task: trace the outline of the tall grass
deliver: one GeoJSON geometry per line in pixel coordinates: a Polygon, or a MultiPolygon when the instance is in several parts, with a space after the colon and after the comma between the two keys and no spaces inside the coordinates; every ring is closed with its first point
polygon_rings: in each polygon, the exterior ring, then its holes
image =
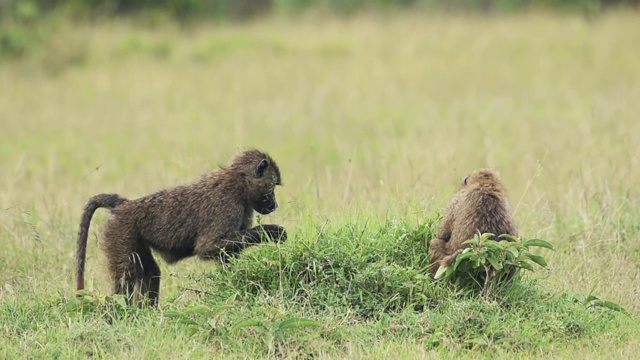
{"type": "Polygon", "coordinates": [[[26,60],[3,63],[0,69],[0,243],[0,354],[5,358],[25,357],[210,356],[426,357],[433,356],[571,356],[578,353],[625,358],[638,352],[639,241],[638,200],[640,114],[640,36],[638,14],[621,12],[589,19],[540,13],[492,17],[467,16],[365,15],[343,20],[310,16],[298,21],[276,17],[240,25],[199,25],[184,31],[170,25],[149,29],[118,22],[59,27],[60,35],[26,60]],[[83,312],[74,306],[73,274],[75,233],[84,201],[97,192],[117,192],[131,198],[191,180],[229,159],[240,147],[264,148],[279,162],[285,186],[277,190],[281,207],[264,221],[284,224],[292,235],[288,243],[251,250],[227,267],[191,259],[172,267],[163,265],[161,311],[129,309],[111,296],[94,235],[90,239],[87,278],[92,297],[83,312]],[[462,177],[473,169],[487,166],[501,171],[523,236],[551,241],[557,251],[545,254],[549,268],[526,278],[494,304],[423,279],[427,239],[462,177]],[[596,296],[622,304],[631,315],[627,317],[572,301],[572,294],[588,294],[593,288],[596,296]]]}

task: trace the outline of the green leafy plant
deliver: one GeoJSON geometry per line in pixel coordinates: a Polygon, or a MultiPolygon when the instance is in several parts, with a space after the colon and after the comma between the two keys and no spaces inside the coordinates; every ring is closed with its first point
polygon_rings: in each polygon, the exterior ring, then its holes
{"type": "Polygon", "coordinates": [[[627,310],[617,303],[611,301],[599,299],[597,296],[593,295],[596,287],[597,287],[597,282],[586,296],[582,294],[577,293],[572,295],[567,295],[568,298],[574,302],[579,304],[587,308],[602,308],[623,313],[628,314],[627,310]]]}
{"type": "Polygon", "coordinates": [[[486,296],[492,295],[499,284],[511,280],[519,269],[534,270],[532,262],[546,268],[547,262],[543,257],[530,252],[530,247],[539,247],[554,250],[553,246],[546,241],[539,239],[530,239],[522,241],[514,236],[504,234],[497,237],[507,241],[496,241],[491,239],[496,235],[489,233],[475,235],[473,239],[468,240],[463,243],[469,245],[456,259],[454,263],[447,267],[439,267],[434,279],[452,280],[458,286],[478,289],[486,296]]]}

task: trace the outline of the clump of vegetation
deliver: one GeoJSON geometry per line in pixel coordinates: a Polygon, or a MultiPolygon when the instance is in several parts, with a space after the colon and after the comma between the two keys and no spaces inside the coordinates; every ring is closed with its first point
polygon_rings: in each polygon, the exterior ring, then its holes
{"type": "Polygon", "coordinates": [[[456,259],[454,263],[447,267],[439,268],[434,279],[452,280],[457,286],[479,290],[485,296],[493,295],[498,285],[512,279],[515,273],[522,269],[534,271],[533,263],[543,267],[547,267],[547,261],[540,255],[533,254],[530,250],[531,247],[539,247],[552,250],[555,248],[549,243],[540,239],[528,239],[523,241],[513,236],[505,234],[498,236],[506,241],[496,241],[491,239],[496,235],[489,233],[475,235],[473,239],[468,240],[463,243],[469,245],[456,259]]]}
{"type": "Polygon", "coordinates": [[[389,221],[378,227],[369,226],[367,222],[348,224],[332,231],[321,227],[317,229],[317,233],[309,237],[303,236],[279,246],[265,246],[257,251],[250,251],[233,260],[227,271],[217,271],[209,274],[210,286],[218,289],[212,293],[226,297],[234,293],[249,299],[265,293],[278,294],[286,299],[294,299],[309,306],[319,312],[346,307],[363,319],[374,318],[385,312],[400,311],[405,308],[424,304],[429,299],[442,298],[444,291],[433,286],[425,275],[428,262],[426,241],[434,235],[433,222],[415,226],[399,221],[389,221]]]}

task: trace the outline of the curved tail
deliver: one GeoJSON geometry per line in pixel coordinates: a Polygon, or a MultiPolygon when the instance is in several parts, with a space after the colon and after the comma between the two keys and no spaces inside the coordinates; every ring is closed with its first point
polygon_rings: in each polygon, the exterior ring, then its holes
{"type": "Polygon", "coordinates": [[[98,208],[104,208],[113,209],[127,201],[128,200],[116,194],[99,194],[90,198],[85,207],[80,224],[77,243],[77,280],[76,287],[78,291],[84,289],[84,274],[88,233],[91,220],[94,213],[98,208]]]}

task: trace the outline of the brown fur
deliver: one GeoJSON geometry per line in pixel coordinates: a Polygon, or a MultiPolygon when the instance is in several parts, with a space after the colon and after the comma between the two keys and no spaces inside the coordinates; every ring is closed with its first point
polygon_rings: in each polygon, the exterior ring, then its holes
{"type": "Polygon", "coordinates": [[[473,238],[475,234],[490,233],[497,235],[506,234],[517,236],[517,228],[510,209],[505,188],[498,174],[492,170],[482,169],[473,172],[465,179],[461,188],[452,201],[448,211],[438,229],[437,238],[432,239],[429,246],[430,271],[434,276],[440,266],[446,267],[452,264],[456,258],[467,246],[463,242],[473,238]]]}
{"type": "Polygon", "coordinates": [[[96,209],[102,207],[110,209],[112,215],[104,225],[100,246],[106,255],[108,268],[115,293],[126,294],[130,304],[137,284],[140,295],[149,297],[151,306],[157,305],[160,285],[160,270],[152,254],[151,248],[170,264],[194,255],[207,259],[224,259],[262,241],[265,234],[278,241],[286,239],[286,231],[279,225],[265,225],[251,228],[255,210],[262,214],[267,214],[278,208],[274,192],[275,185],[281,185],[280,171],[274,160],[268,154],[252,148],[241,153],[228,165],[203,176],[200,180],[191,184],[163,190],[135,200],[128,200],[116,194],[99,194],[89,200],[83,213],[78,236],[77,269],[77,290],[84,289],[84,273],[88,230],[91,218],[96,209]]]}

